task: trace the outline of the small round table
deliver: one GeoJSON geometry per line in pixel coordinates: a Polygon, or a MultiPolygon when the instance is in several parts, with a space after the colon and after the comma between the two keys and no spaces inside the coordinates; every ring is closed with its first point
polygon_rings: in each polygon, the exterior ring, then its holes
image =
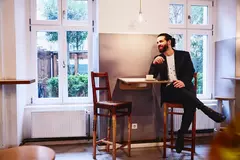
{"type": "MultiPolygon", "coordinates": [[[[236,98],[234,97],[230,97],[216,96],[215,98],[218,102],[218,108],[220,109],[220,113],[224,113],[222,112],[223,102],[224,101],[228,101],[230,109],[231,117],[231,119],[234,119],[235,117],[235,107],[236,109],[235,102],[236,98]]],[[[220,125],[220,131],[224,130],[225,128],[226,127],[221,127],[220,125]]],[[[225,122],[226,124],[225,125],[227,125],[227,123],[225,122]]],[[[224,122],[222,123],[224,124],[224,122]]]]}
{"type": "Polygon", "coordinates": [[[51,149],[47,147],[34,145],[25,145],[27,146],[22,146],[5,149],[0,150],[0,160],[54,160],[55,158],[55,152],[51,149]]]}

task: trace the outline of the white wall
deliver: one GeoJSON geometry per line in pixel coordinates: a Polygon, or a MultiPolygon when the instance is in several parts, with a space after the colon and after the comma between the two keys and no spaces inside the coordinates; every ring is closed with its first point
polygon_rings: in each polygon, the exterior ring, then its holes
{"type": "Polygon", "coordinates": [[[138,17],[140,1],[138,0],[99,0],[99,33],[131,33],[154,34],[158,34],[162,32],[167,32],[168,28],[168,8],[169,0],[142,0],[142,9],[143,17],[146,22],[138,23],[138,17]]]}
{"type": "Polygon", "coordinates": [[[2,60],[2,1],[0,0],[0,78],[2,78],[3,63],[2,60]]]}
{"type": "MultiPolygon", "coordinates": [[[[3,67],[2,56],[2,1],[0,1],[0,80],[2,77],[3,72],[2,74],[3,67]]],[[[0,130],[3,131],[3,114],[2,110],[3,102],[3,94],[2,89],[3,91],[1,84],[0,86],[0,130]]],[[[0,132],[0,148],[3,147],[3,143],[2,143],[4,138],[3,137],[3,132],[0,132]]]]}
{"type": "Polygon", "coordinates": [[[216,3],[216,41],[219,41],[234,38],[236,37],[236,2],[235,0],[231,1],[221,0],[217,0],[216,3]]]}
{"type": "MultiPolygon", "coordinates": [[[[162,32],[168,32],[168,8],[169,0],[142,0],[142,9],[144,22],[138,24],[139,0],[98,0],[98,18],[97,22],[99,26],[99,33],[129,33],[154,34],[158,34],[162,32]]],[[[1,59],[5,62],[0,64],[0,67],[3,66],[0,70],[0,77],[11,78],[26,78],[27,74],[26,71],[28,60],[29,51],[27,46],[27,42],[29,39],[27,31],[26,7],[25,0],[0,0],[2,3],[3,11],[2,9],[3,25],[3,55],[0,54],[0,63],[1,59]],[[1,72],[2,68],[4,72],[1,72]]],[[[7,146],[12,145],[17,145],[20,143],[22,135],[22,130],[23,108],[26,103],[25,101],[26,93],[24,85],[17,87],[13,85],[9,86],[0,87],[0,112],[3,111],[5,118],[5,136],[9,136],[4,138],[7,146]]],[[[228,29],[229,20],[234,18],[230,16],[234,12],[231,8],[235,5],[225,0],[220,0],[222,4],[218,9],[216,13],[223,13],[229,15],[227,18],[219,18],[218,24],[216,29],[217,33],[216,40],[221,40],[231,38],[234,36],[233,30],[228,29]],[[227,5],[230,9],[223,7],[227,5]],[[221,28],[221,33],[217,31],[221,28]]],[[[28,136],[23,138],[29,138],[28,136]]]]}
{"type": "MultiPolygon", "coordinates": [[[[233,80],[223,79],[223,77],[233,77],[236,75],[238,67],[237,63],[239,63],[239,58],[237,58],[238,54],[237,47],[238,47],[237,33],[238,29],[237,24],[238,14],[237,7],[239,4],[239,0],[224,1],[226,0],[216,0],[216,6],[217,10],[216,11],[216,40],[215,44],[216,52],[216,64],[215,68],[216,72],[216,78],[215,76],[216,81],[215,94],[219,96],[233,97],[236,96],[236,100],[238,101],[240,93],[237,93],[240,86],[237,82],[233,80]]],[[[226,102],[224,105],[223,111],[228,118],[232,118],[230,114],[232,109],[226,102]]],[[[239,106],[240,102],[236,105],[239,106]]]]}
{"type": "Polygon", "coordinates": [[[236,31],[237,33],[236,38],[237,36],[236,47],[236,76],[240,76],[240,3],[238,0],[237,2],[237,24],[236,28],[237,26],[237,31],[236,31]]]}
{"type": "MultiPolygon", "coordinates": [[[[27,63],[27,49],[28,29],[28,15],[26,12],[26,0],[15,0],[15,6],[14,4],[15,12],[15,24],[17,24],[15,29],[16,35],[16,75],[17,79],[27,79],[28,77],[26,73],[26,68],[29,67],[29,63],[27,63]]],[[[26,104],[26,98],[27,94],[26,89],[27,89],[27,85],[17,85],[17,136],[18,134],[17,141],[18,145],[22,142],[23,134],[23,124],[24,108],[26,104]]]]}
{"type": "Polygon", "coordinates": [[[235,94],[234,90],[235,86],[234,81],[223,79],[223,77],[230,77],[235,76],[235,69],[236,53],[236,49],[235,45],[236,41],[236,8],[237,0],[228,1],[222,0],[217,0],[216,3],[216,39],[215,46],[216,54],[215,72],[216,76],[215,78],[216,80],[215,95],[220,96],[234,96],[235,94]],[[226,68],[226,64],[228,64],[227,66],[226,68]]]}
{"type": "MultiPolygon", "coordinates": [[[[2,77],[5,78],[12,78],[12,79],[16,78],[16,55],[15,32],[14,11],[14,0],[9,0],[7,1],[2,1],[2,53],[3,71],[2,77]]],[[[17,123],[16,96],[16,86],[14,85],[6,86],[6,85],[2,87],[2,100],[1,98],[2,105],[1,107],[2,115],[4,115],[3,122],[4,128],[3,132],[4,140],[3,142],[5,146],[8,146],[17,145],[17,123]]]]}
{"type": "MultiPolygon", "coordinates": [[[[235,75],[239,77],[240,77],[240,1],[238,0],[237,3],[237,31],[236,38],[237,36],[236,45],[236,71],[235,75]]],[[[240,81],[236,81],[236,86],[235,90],[236,94],[235,93],[236,97],[236,106],[238,107],[236,111],[240,112],[240,81]]]]}
{"type": "MultiPolygon", "coordinates": [[[[25,78],[24,75],[25,75],[26,53],[26,29],[25,4],[25,0],[5,0],[1,1],[2,13],[2,52],[1,57],[2,61],[1,66],[1,77],[7,79],[25,78]]],[[[3,85],[0,89],[0,111],[3,118],[3,130],[0,131],[3,133],[3,141],[0,142],[5,146],[3,147],[8,147],[15,146],[20,144],[22,140],[22,133],[23,113],[25,104],[25,96],[26,92],[24,87],[18,87],[15,85],[3,85]]]]}

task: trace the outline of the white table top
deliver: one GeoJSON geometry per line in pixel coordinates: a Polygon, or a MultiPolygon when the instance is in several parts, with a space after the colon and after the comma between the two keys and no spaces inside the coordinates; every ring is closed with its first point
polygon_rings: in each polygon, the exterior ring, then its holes
{"type": "Polygon", "coordinates": [[[149,84],[158,83],[167,83],[170,81],[164,80],[165,81],[160,81],[155,79],[151,80],[146,80],[146,78],[118,78],[119,80],[123,82],[129,84],[131,84],[136,83],[134,84],[141,83],[151,83],[149,84]]]}

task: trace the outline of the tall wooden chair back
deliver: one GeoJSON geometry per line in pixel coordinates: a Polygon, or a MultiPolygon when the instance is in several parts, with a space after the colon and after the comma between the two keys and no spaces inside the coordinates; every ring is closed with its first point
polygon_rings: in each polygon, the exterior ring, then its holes
{"type": "Polygon", "coordinates": [[[95,72],[91,72],[92,89],[93,95],[93,101],[95,106],[98,101],[99,101],[100,97],[97,96],[98,91],[100,92],[98,93],[104,92],[106,93],[107,99],[105,100],[109,101],[113,100],[112,99],[110,87],[108,73],[106,72],[97,73],[95,72]],[[101,80],[104,80],[103,86],[100,86],[101,80]],[[98,81],[95,80],[95,78],[98,78],[98,81]],[[97,81],[99,84],[98,86],[96,83],[97,81]]]}
{"type": "Polygon", "coordinates": [[[131,120],[132,102],[122,101],[112,101],[111,91],[110,89],[108,73],[106,72],[102,72],[98,73],[94,72],[91,72],[92,89],[93,95],[94,108],[93,123],[93,158],[96,159],[96,146],[97,144],[102,143],[106,144],[106,151],[109,152],[110,145],[112,145],[112,160],[116,160],[116,150],[119,149],[123,149],[127,144],[128,148],[128,154],[130,157],[131,147],[131,120]],[[119,148],[115,145],[117,145],[116,141],[117,129],[117,117],[121,117],[123,116],[127,116],[128,118],[128,138],[127,143],[121,143],[119,148]],[[97,122],[98,116],[107,117],[108,117],[107,137],[99,140],[97,142],[97,122]],[[102,92],[106,93],[105,96],[106,96],[105,100],[101,100],[102,96],[102,92]],[[107,114],[99,112],[100,109],[109,111],[108,112],[107,114]],[[110,130],[112,127],[112,142],[110,139],[110,130]],[[99,96],[96,96],[99,94],[96,92],[100,92],[99,96]],[[97,77],[99,81],[97,81],[96,80],[97,77]],[[97,82],[100,84],[98,86],[97,82]]]}

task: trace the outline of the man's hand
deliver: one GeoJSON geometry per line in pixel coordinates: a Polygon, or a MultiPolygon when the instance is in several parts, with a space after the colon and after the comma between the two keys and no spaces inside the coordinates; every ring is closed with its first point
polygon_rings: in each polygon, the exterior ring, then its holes
{"type": "Polygon", "coordinates": [[[177,88],[181,88],[185,87],[185,84],[180,80],[175,80],[173,83],[174,87],[177,88]]]}
{"type": "Polygon", "coordinates": [[[154,59],[153,64],[161,64],[165,61],[163,57],[159,56],[158,56],[154,59]]]}

